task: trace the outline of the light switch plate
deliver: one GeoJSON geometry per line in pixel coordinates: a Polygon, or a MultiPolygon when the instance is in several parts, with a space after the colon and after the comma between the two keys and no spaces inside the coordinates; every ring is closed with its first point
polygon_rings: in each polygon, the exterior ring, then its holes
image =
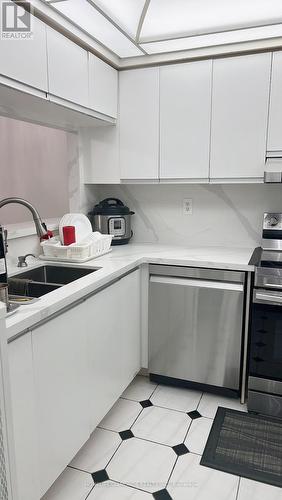
{"type": "Polygon", "coordinates": [[[183,215],[192,215],[193,211],[193,202],[192,198],[185,198],[187,199],[183,199],[183,215]]]}

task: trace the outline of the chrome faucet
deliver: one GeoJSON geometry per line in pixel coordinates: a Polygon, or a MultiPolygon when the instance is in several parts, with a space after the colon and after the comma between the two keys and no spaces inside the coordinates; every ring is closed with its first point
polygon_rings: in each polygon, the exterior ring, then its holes
{"type": "Polygon", "coordinates": [[[27,257],[31,256],[32,257],[36,258],[34,254],[30,253],[29,253],[25,255],[18,256],[18,262],[17,267],[23,268],[21,267],[27,267],[28,265],[26,261],[27,257]]]}
{"type": "Polygon", "coordinates": [[[38,212],[34,206],[32,204],[25,200],[21,198],[14,197],[10,197],[2,200],[0,200],[0,208],[1,208],[6,205],[9,204],[13,203],[22,205],[29,209],[32,215],[38,237],[41,238],[45,236],[48,236],[48,233],[47,228],[45,224],[42,220],[38,212]]]}

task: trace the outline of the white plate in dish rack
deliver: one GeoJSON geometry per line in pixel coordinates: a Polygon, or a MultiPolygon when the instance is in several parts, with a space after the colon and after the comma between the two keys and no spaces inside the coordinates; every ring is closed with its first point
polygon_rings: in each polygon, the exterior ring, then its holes
{"type": "Polygon", "coordinates": [[[69,213],[63,216],[59,224],[59,231],[60,239],[63,245],[63,226],[75,226],[75,230],[76,244],[87,238],[92,232],[92,226],[90,221],[86,215],[78,213],[74,214],[69,213]]]}

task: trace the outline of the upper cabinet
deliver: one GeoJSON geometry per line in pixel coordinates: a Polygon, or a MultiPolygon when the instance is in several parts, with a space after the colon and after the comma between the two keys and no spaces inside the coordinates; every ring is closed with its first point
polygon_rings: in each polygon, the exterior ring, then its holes
{"type": "Polygon", "coordinates": [[[47,92],[48,88],[47,67],[46,38],[46,25],[33,16],[31,18],[32,22],[31,27],[33,34],[32,39],[0,39],[0,74],[13,80],[15,80],[14,84],[10,82],[11,86],[17,87],[18,82],[42,91],[47,92]]]}
{"type": "Polygon", "coordinates": [[[53,29],[48,26],[47,33],[48,72],[49,74],[49,91],[51,95],[64,99],[85,107],[89,107],[88,78],[88,53],[83,49],[53,29]]]}
{"type": "Polygon", "coordinates": [[[269,119],[268,139],[267,150],[270,151],[282,151],[282,91],[281,93],[282,85],[282,52],[274,52],[273,55],[272,73],[271,84],[270,102],[269,119]]]}
{"type": "Polygon", "coordinates": [[[208,182],[209,172],[210,132],[211,105],[212,61],[204,61],[166,66],[160,68],[160,179],[183,179],[194,182],[198,180],[208,182]]]}
{"type": "Polygon", "coordinates": [[[90,53],[89,54],[89,100],[90,108],[94,110],[112,117],[117,118],[118,85],[118,72],[113,68],[97,57],[90,53]]]}
{"type": "Polygon", "coordinates": [[[210,176],[213,181],[222,180],[260,181],[263,177],[266,148],[267,122],[269,94],[271,59],[271,53],[260,54],[220,59],[214,61],[213,77],[211,144],[211,165],[210,176]]]}
{"type": "Polygon", "coordinates": [[[146,69],[130,70],[120,72],[120,95],[120,175],[122,180],[153,180],[159,178],[159,68],[147,68],[146,69]]]}

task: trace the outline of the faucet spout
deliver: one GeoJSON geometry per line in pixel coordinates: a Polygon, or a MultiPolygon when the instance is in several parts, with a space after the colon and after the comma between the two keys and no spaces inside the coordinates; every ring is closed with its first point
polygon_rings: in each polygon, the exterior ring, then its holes
{"type": "Polygon", "coordinates": [[[0,200],[0,208],[8,204],[9,204],[13,203],[22,205],[29,209],[32,215],[38,237],[41,238],[48,236],[48,233],[47,228],[45,224],[42,220],[38,212],[34,206],[29,202],[28,201],[21,198],[14,197],[10,197],[2,200],[0,200]]]}

